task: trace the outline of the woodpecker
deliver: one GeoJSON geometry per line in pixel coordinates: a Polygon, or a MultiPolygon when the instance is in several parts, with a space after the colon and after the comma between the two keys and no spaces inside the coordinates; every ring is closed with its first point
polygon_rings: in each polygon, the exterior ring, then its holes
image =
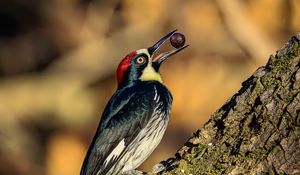
{"type": "Polygon", "coordinates": [[[172,96],[170,92],[163,83],[159,70],[161,63],[171,56],[186,48],[188,45],[176,49],[156,56],[154,54],[160,46],[172,36],[176,31],[176,29],[162,38],[151,47],[134,51],[125,56],[120,63],[116,72],[118,87],[105,108],[95,135],[89,148],[81,169],[81,175],[111,175],[136,174],[136,168],[144,162],[157,146],[161,140],[168,124],[170,111],[172,102],[172,96]]]}

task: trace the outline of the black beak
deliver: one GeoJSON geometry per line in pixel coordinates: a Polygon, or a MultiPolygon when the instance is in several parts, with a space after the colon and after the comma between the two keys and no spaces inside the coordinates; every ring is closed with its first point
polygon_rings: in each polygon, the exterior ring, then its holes
{"type": "MultiPolygon", "coordinates": [[[[175,54],[179,52],[189,46],[190,45],[186,45],[179,48],[178,49],[163,53],[152,59],[153,62],[158,63],[159,66],[164,60],[165,60],[175,54]]],[[[148,48],[148,51],[151,56],[153,56],[156,50],[158,50],[161,45],[165,42],[175,33],[176,33],[177,29],[169,33],[162,38],[156,43],[151,47],[148,48]]]]}

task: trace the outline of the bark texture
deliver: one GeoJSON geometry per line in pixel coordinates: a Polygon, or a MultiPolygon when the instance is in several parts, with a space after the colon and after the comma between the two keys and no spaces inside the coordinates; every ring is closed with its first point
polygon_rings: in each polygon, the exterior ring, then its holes
{"type": "Polygon", "coordinates": [[[275,53],[275,55],[271,55],[268,63],[264,66],[257,69],[252,76],[242,83],[242,88],[225,103],[218,111],[213,114],[208,122],[200,130],[196,131],[193,135],[175,155],[175,157],[161,163],[167,167],[158,174],[194,174],[192,175],[208,174],[300,174],[300,76],[300,34],[289,39],[291,40],[275,53]]]}

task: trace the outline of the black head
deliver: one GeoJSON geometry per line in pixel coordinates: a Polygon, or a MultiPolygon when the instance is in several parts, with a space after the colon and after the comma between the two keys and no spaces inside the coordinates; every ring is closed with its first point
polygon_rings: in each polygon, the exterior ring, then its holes
{"type": "Polygon", "coordinates": [[[188,45],[184,46],[172,51],[159,54],[158,56],[154,57],[154,54],[160,46],[172,36],[177,30],[171,32],[162,38],[154,45],[146,49],[140,49],[132,52],[127,55],[120,63],[117,70],[117,76],[118,84],[119,88],[124,86],[131,82],[138,80],[145,81],[156,81],[163,82],[160,75],[159,70],[161,63],[165,61],[166,59],[187,47],[188,45]]]}

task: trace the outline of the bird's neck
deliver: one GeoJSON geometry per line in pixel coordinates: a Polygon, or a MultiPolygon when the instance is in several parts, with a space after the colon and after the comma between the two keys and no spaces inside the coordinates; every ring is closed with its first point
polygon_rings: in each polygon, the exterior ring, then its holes
{"type": "Polygon", "coordinates": [[[162,79],[160,73],[154,69],[152,65],[150,64],[148,64],[147,67],[145,67],[139,79],[143,81],[157,81],[161,83],[162,83],[162,79]]]}
{"type": "Polygon", "coordinates": [[[162,84],[161,81],[153,80],[145,80],[135,79],[137,80],[133,80],[122,83],[118,85],[118,90],[120,90],[124,88],[127,88],[138,85],[152,83],[157,83],[162,84]]]}
{"type": "Polygon", "coordinates": [[[146,67],[142,70],[144,71],[140,71],[133,69],[131,69],[125,72],[124,79],[123,79],[118,86],[118,89],[128,86],[130,86],[136,83],[143,82],[156,81],[162,84],[163,82],[160,73],[153,68],[149,63],[146,67]]]}

